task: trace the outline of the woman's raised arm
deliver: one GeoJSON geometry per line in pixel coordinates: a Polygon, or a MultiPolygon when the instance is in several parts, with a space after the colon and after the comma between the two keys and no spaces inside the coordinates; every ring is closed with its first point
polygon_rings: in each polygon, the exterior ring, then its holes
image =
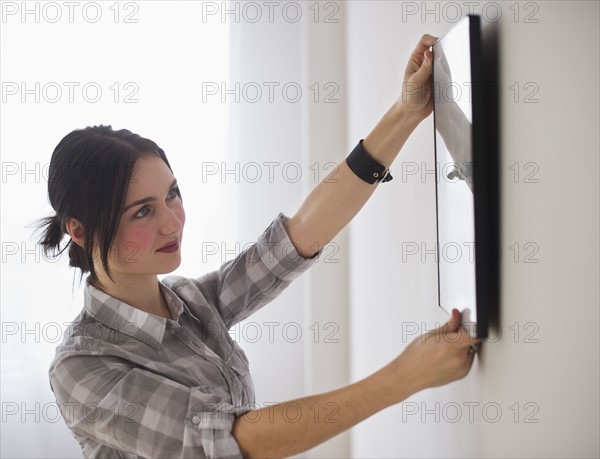
{"type": "MultiPolygon", "coordinates": [[[[285,226],[295,247],[302,256],[309,258],[329,242],[350,222],[377,188],[377,184],[369,184],[355,175],[344,160],[321,182],[312,190],[296,213],[285,226]]],[[[371,132],[364,140],[363,147],[375,160],[387,168],[391,165],[409,136],[422,120],[428,117],[432,111],[432,89],[431,85],[432,55],[428,48],[437,40],[434,36],[424,35],[411,55],[405,71],[402,94],[371,132]]]]}

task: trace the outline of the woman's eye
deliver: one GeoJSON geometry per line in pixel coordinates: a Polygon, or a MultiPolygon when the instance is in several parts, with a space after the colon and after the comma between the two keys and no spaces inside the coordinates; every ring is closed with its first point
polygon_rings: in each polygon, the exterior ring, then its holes
{"type": "MultiPolygon", "coordinates": [[[[149,210],[149,206],[143,206],[135,215],[134,213],[134,218],[141,218],[145,217],[148,213],[149,212],[143,212],[149,210]]],[[[167,200],[171,200],[178,197],[179,197],[177,193],[178,187],[175,187],[169,192],[167,200]]]]}
{"type": "Polygon", "coordinates": [[[148,214],[146,213],[141,214],[143,211],[148,210],[148,206],[145,206],[139,210],[134,216],[134,218],[142,218],[148,214]]]}
{"type": "Polygon", "coordinates": [[[169,199],[173,199],[179,196],[177,194],[178,187],[174,187],[170,192],[169,194],[172,195],[169,199]]]}

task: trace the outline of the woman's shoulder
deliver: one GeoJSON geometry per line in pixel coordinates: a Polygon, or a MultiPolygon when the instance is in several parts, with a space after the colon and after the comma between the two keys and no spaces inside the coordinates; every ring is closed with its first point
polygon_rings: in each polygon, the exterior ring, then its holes
{"type": "Polygon", "coordinates": [[[83,308],[80,313],[70,322],[66,323],[62,339],[56,349],[56,354],[71,351],[83,351],[87,349],[93,350],[97,346],[97,342],[105,332],[106,326],[96,320],[83,308]]]}

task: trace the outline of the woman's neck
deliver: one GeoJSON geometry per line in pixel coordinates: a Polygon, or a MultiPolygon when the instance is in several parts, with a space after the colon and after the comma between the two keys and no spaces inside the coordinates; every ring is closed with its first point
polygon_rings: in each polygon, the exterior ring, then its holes
{"type": "Polygon", "coordinates": [[[102,284],[101,290],[111,296],[140,310],[165,318],[171,319],[172,316],[161,291],[158,279],[156,275],[147,276],[133,275],[126,278],[119,278],[116,283],[112,281],[106,276],[101,276],[99,272],[99,278],[102,284]]]}

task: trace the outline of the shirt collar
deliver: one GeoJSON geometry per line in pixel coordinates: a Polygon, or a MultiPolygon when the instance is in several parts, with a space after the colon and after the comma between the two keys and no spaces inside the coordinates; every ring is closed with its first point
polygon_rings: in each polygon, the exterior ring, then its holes
{"type": "MultiPolygon", "coordinates": [[[[84,292],[84,308],[94,318],[108,327],[155,347],[161,346],[168,319],[143,311],[111,296],[91,285],[87,276],[84,292]]],[[[184,310],[182,301],[173,291],[159,280],[159,287],[162,291],[168,307],[176,322],[184,310]]]]}

